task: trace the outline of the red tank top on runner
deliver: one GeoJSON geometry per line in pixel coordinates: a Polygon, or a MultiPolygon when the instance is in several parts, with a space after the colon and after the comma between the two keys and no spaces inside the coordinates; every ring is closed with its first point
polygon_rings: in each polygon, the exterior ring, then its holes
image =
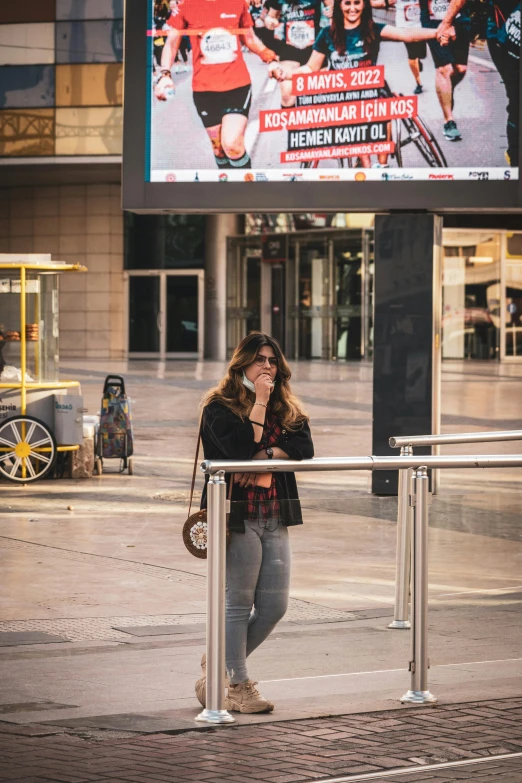
{"type": "Polygon", "coordinates": [[[189,34],[193,51],[193,77],[192,84],[194,92],[223,92],[250,84],[251,79],[242,54],[239,30],[252,27],[253,23],[245,0],[184,0],[178,7],[177,12],[172,14],[167,23],[172,27],[189,34]],[[190,29],[194,30],[194,34],[190,34],[190,29]]]}

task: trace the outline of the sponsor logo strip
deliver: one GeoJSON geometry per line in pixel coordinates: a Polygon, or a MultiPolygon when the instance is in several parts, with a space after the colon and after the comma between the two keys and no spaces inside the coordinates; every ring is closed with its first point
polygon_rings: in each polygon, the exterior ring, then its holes
{"type": "MultiPolygon", "coordinates": [[[[254,182],[276,182],[301,180],[312,181],[331,179],[353,181],[361,169],[337,166],[336,159],[368,154],[388,154],[393,152],[393,142],[389,141],[345,144],[333,144],[323,148],[317,147],[290,150],[281,154],[287,157],[281,159],[286,164],[286,168],[253,169],[254,182]],[[299,169],[300,162],[326,161],[318,167],[299,169]],[[327,167],[328,159],[332,163],[327,167]]],[[[387,181],[399,180],[432,181],[457,180],[461,181],[510,180],[516,181],[519,177],[519,169],[514,167],[478,168],[451,167],[446,169],[412,168],[399,168],[393,167],[388,169],[365,169],[366,179],[370,181],[387,181]]],[[[245,182],[245,170],[223,172],[213,169],[183,170],[172,171],[168,169],[154,170],[151,174],[151,182],[168,182],[175,188],[179,182],[245,182]]]]}

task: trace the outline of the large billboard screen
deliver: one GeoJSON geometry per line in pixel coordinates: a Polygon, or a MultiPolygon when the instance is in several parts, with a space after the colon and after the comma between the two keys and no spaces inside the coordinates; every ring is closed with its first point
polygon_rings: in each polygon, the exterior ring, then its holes
{"type": "Polygon", "coordinates": [[[496,194],[490,206],[518,207],[518,175],[520,92],[520,3],[515,0],[148,0],[128,0],[126,62],[126,153],[137,153],[136,139],[144,145],[141,174],[133,162],[131,180],[142,179],[149,207],[180,208],[184,190],[187,208],[222,209],[289,208],[359,207],[355,183],[379,184],[380,197],[373,207],[384,208],[395,183],[411,207],[452,206],[488,206],[486,193],[496,194]],[[267,199],[268,192],[279,193],[291,182],[292,198],[267,199]],[[420,201],[415,183],[422,183],[423,192],[440,194],[420,201]],[[333,204],[332,193],[344,194],[348,202],[333,204]],[[312,200],[304,183],[315,183],[312,200]],[[248,204],[240,196],[248,183],[248,204]],[[143,106],[128,108],[129,98],[143,106]],[[143,126],[136,135],[136,120],[143,126]]]}

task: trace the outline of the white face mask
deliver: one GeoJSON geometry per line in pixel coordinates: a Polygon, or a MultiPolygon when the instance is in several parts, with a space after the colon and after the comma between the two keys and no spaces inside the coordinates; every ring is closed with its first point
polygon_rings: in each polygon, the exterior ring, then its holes
{"type": "MultiPolygon", "coordinates": [[[[245,387],[251,391],[254,392],[256,391],[254,383],[248,379],[245,373],[243,371],[242,381],[245,387]]],[[[274,389],[276,383],[274,379],[273,383],[273,387],[274,389]]]]}
{"type": "Polygon", "coordinates": [[[253,392],[255,392],[255,386],[253,382],[249,380],[244,372],[243,373],[242,382],[246,388],[253,392]]]}

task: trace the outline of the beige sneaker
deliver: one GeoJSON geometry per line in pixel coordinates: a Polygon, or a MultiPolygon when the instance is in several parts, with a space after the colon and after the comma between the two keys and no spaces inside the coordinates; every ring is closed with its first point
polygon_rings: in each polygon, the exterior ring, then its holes
{"type": "MultiPolygon", "coordinates": [[[[202,676],[196,681],[195,686],[195,691],[197,698],[201,705],[205,708],[206,706],[206,653],[204,653],[202,657],[201,662],[202,676]]],[[[229,685],[229,679],[227,676],[225,682],[226,687],[230,686],[229,685]]]]}
{"type": "Polygon", "coordinates": [[[256,687],[257,683],[249,680],[235,685],[229,685],[228,690],[228,697],[226,701],[226,709],[243,713],[253,713],[270,712],[274,709],[274,705],[261,695],[256,687]]]}
{"type": "Polygon", "coordinates": [[[206,653],[204,653],[202,657],[201,662],[202,676],[196,681],[195,686],[195,691],[197,698],[201,705],[205,708],[206,706],[206,653]]]}

